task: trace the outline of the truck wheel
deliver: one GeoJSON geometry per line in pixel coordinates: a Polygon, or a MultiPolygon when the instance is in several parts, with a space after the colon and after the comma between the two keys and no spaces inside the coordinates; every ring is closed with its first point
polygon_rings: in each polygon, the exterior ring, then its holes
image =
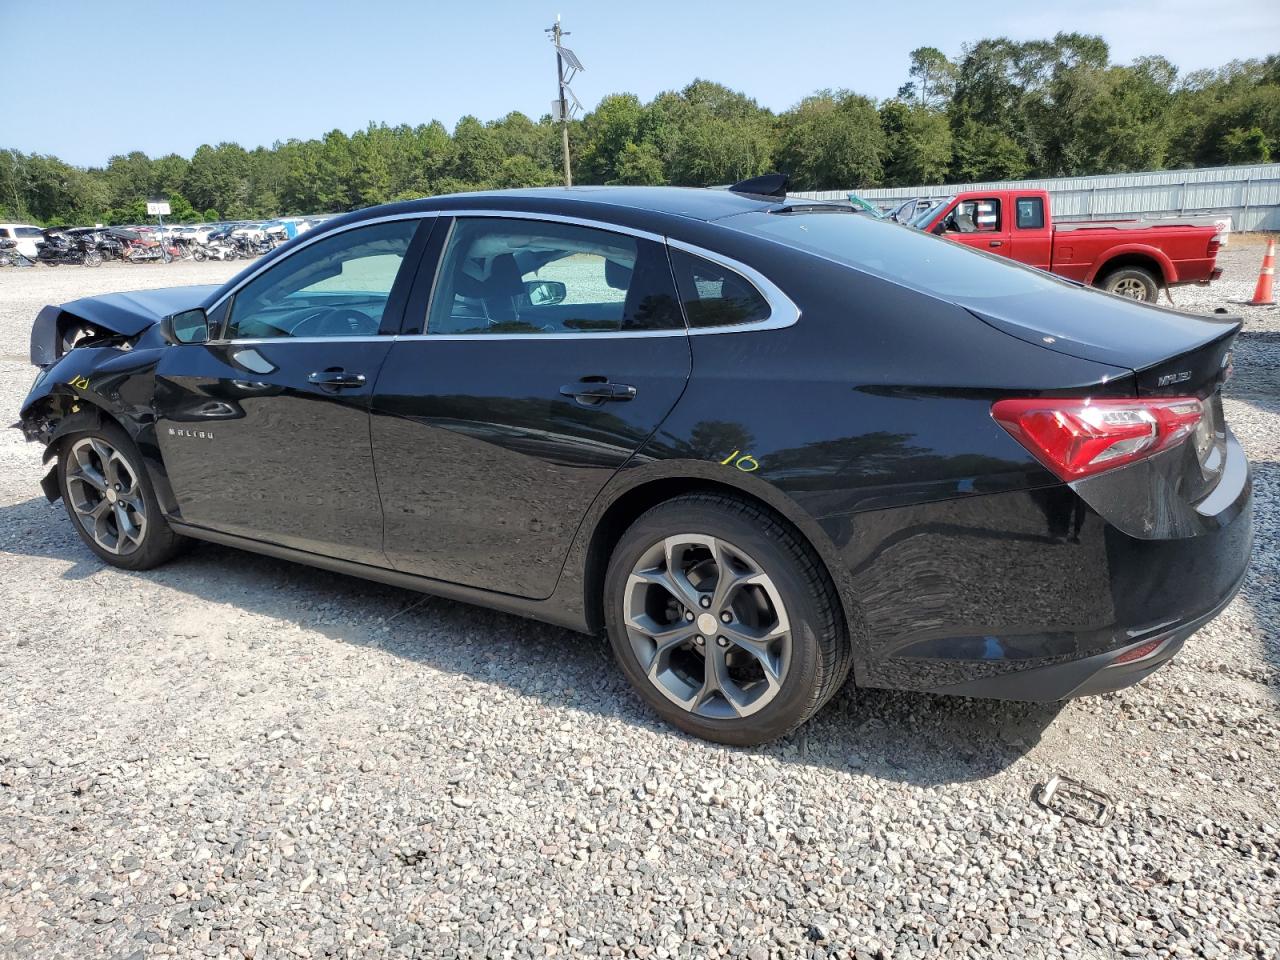
{"type": "Polygon", "coordinates": [[[1154,275],[1146,269],[1137,267],[1123,267],[1106,275],[1100,285],[1102,289],[1109,293],[1143,302],[1154,303],[1159,296],[1159,283],[1154,275]]]}

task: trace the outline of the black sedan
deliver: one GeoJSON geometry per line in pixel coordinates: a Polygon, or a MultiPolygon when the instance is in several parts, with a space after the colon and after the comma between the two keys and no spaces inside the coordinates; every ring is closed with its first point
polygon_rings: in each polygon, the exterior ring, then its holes
{"type": "Polygon", "coordinates": [[[1236,323],[1135,304],[838,206],[791,200],[758,182],[739,190],[583,187],[440,197],[368,209],[334,219],[275,250],[224,285],[93,297],[42,310],[33,326],[32,358],[41,372],[20,414],[26,435],[47,445],[46,495],[61,499],[86,546],[111,565],[139,571],[167,561],[195,538],[485,605],[608,637],[622,669],[651,707],[680,728],[723,743],[753,744],[784,734],[813,715],[844,684],[1043,701],[1114,690],[1150,674],[1234,596],[1251,552],[1250,468],[1221,411],[1236,323]]]}

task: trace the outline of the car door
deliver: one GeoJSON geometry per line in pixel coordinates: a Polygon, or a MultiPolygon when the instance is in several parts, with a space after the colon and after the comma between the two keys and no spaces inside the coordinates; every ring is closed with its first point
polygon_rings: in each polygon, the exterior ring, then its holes
{"type": "Polygon", "coordinates": [[[603,486],[657,428],[683,392],[690,372],[690,348],[662,238],[547,218],[505,214],[461,216],[439,227],[439,262],[429,307],[409,305],[406,334],[394,343],[374,391],[372,427],[374,455],[386,521],[385,550],[394,567],[407,573],[532,598],[550,596],[580,521],[603,486]]]}
{"type": "Polygon", "coordinates": [[[1050,270],[1052,255],[1052,233],[1046,217],[1044,196],[1033,195],[1029,196],[1016,196],[1013,200],[1014,211],[1012,228],[1010,232],[1007,255],[1020,262],[1045,270],[1050,270]]]}
{"type": "Polygon", "coordinates": [[[383,566],[382,520],[369,439],[369,407],[372,387],[403,317],[403,306],[433,218],[417,217],[354,225],[319,237],[266,266],[211,311],[212,340],[169,347],[157,367],[155,398],[158,444],[183,522],[302,550],[383,566]]]}
{"type": "Polygon", "coordinates": [[[941,231],[948,239],[979,249],[1000,255],[1009,255],[1009,233],[999,196],[962,199],[949,211],[940,223],[941,231]]]}

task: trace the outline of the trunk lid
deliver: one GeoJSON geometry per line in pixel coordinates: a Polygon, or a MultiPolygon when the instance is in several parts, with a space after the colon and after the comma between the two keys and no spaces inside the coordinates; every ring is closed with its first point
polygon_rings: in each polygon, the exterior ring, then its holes
{"type": "Polygon", "coordinates": [[[1064,354],[1134,370],[1138,396],[1210,396],[1229,372],[1231,347],[1242,323],[1239,318],[1194,316],[1063,283],[1058,291],[993,298],[968,298],[955,301],[979,319],[1012,336],[1064,354]]]}
{"type": "Polygon", "coordinates": [[[1194,432],[1175,447],[1143,460],[1074,483],[1075,489],[1100,513],[1133,537],[1152,538],[1193,535],[1214,528],[1217,513],[1238,508],[1241,485],[1248,483],[1248,465],[1225,423],[1219,387],[1231,374],[1231,349],[1243,323],[1238,317],[1198,317],[1064,284],[1061,293],[1025,297],[973,298],[960,304],[981,320],[1010,335],[1058,352],[1133,370],[1136,398],[1197,397],[1204,411],[1194,432]]]}

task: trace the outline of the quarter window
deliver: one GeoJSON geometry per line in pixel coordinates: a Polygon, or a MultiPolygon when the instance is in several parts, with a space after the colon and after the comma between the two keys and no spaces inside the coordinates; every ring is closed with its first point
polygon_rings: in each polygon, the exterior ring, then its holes
{"type": "Polygon", "coordinates": [[[676,294],[663,246],[649,240],[576,225],[534,220],[478,217],[457,219],[444,252],[428,316],[428,335],[619,333],[683,328],[676,294]]]}
{"type": "Polygon", "coordinates": [[[226,339],[343,337],[376,335],[380,329],[387,302],[411,240],[421,220],[413,219],[387,222],[347,230],[319,240],[270,267],[235,293],[225,334],[226,339]]]}
{"type": "Polygon", "coordinates": [[[769,303],[750,282],[734,271],[705,259],[674,248],[670,252],[678,288],[690,328],[738,325],[766,320],[770,315],[769,303]]]}
{"type": "Polygon", "coordinates": [[[1016,200],[1016,225],[1018,229],[1040,229],[1044,227],[1044,218],[1043,199],[1039,197],[1021,197],[1016,200]]]}

